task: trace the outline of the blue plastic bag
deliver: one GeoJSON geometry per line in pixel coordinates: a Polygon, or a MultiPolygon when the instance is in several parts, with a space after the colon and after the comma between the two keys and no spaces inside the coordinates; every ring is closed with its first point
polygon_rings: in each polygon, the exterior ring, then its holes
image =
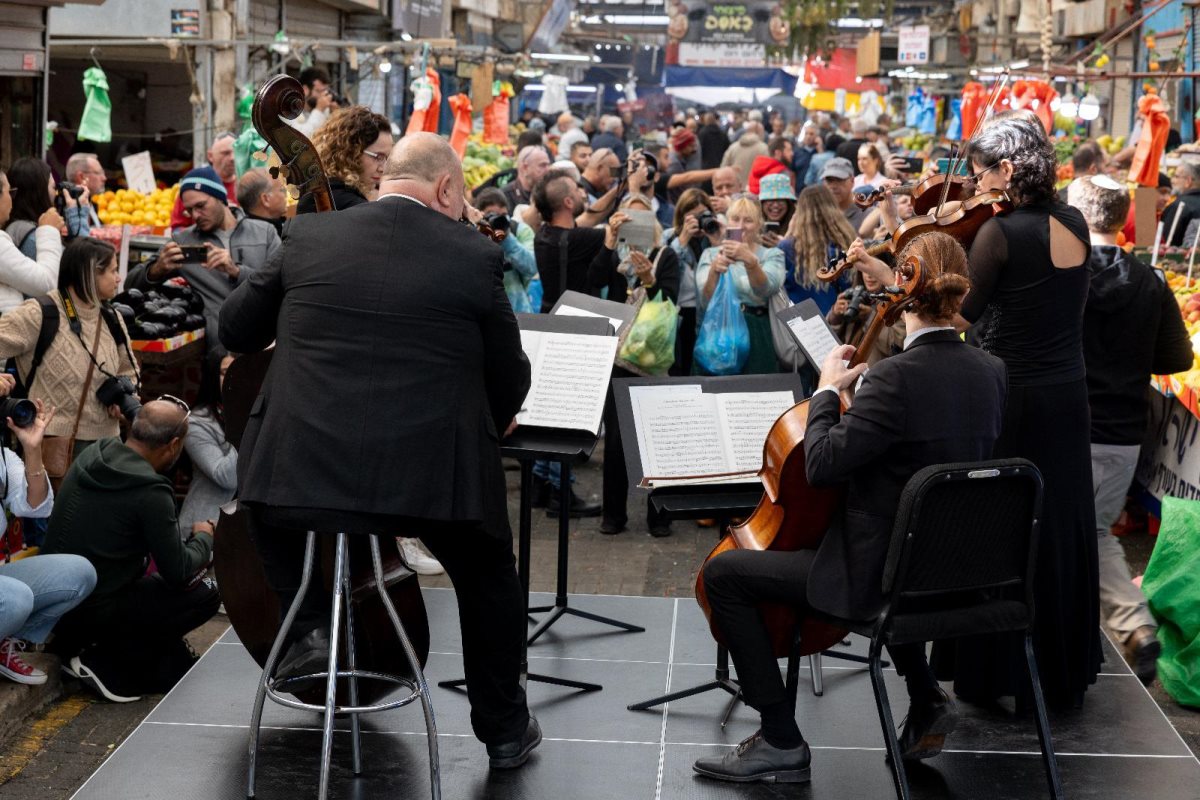
{"type": "Polygon", "coordinates": [[[695,361],[704,373],[712,375],[726,375],[739,374],[748,360],[750,345],[749,333],[730,273],[725,271],[720,277],[704,316],[697,338],[694,354],[695,361]]]}

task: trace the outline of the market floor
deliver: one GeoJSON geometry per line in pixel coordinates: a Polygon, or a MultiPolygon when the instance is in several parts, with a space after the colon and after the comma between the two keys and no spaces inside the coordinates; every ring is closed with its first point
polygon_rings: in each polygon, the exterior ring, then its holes
{"type": "MultiPolygon", "coordinates": [[[[66,696],[36,717],[0,749],[0,800],[67,800],[149,714],[161,698],[151,697],[126,706],[95,702],[85,690],[69,687],[66,696]]],[[[691,598],[695,571],[716,540],[716,530],[699,528],[691,522],[674,523],[673,536],[661,539],[649,537],[644,520],[644,500],[631,498],[629,505],[630,530],[616,537],[598,534],[599,518],[581,520],[572,527],[570,592],[574,594],[599,594],[691,598]]],[[[556,522],[535,510],[532,557],[532,591],[554,591],[556,522]]],[[[1194,754],[1200,752],[1200,713],[1177,705],[1155,684],[1150,693],[1194,754]]],[[[1135,574],[1144,568],[1153,539],[1143,534],[1123,539],[1135,574]]],[[[599,497],[600,471],[595,462],[579,470],[577,490],[599,497]]],[[[201,652],[221,636],[226,622],[220,617],[193,635],[193,643],[201,652]]],[[[513,519],[516,515],[516,472],[509,472],[513,519]]],[[[429,588],[450,586],[444,577],[422,580],[429,588]]],[[[1145,779],[1149,780],[1154,768],[1148,766],[1145,779]]],[[[251,698],[246,696],[247,715],[251,698]]]]}

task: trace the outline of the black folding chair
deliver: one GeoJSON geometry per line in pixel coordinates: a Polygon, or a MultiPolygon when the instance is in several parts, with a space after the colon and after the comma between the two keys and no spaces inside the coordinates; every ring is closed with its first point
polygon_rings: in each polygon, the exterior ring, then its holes
{"type": "MultiPolygon", "coordinates": [[[[1063,794],[1031,639],[1034,616],[1033,586],[1043,482],[1038,468],[1024,458],[931,466],[916,473],[907,483],[899,504],[883,578],[886,606],[875,621],[855,621],[820,615],[821,619],[870,638],[869,670],[897,794],[901,800],[909,800],[910,792],[883,677],[881,652],[884,645],[926,642],[982,634],[1023,630],[1026,662],[1036,713],[1036,722],[1050,795],[1058,800],[1063,794]]],[[[788,691],[793,705],[797,694],[800,642],[798,638],[788,664],[788,691]]]]}

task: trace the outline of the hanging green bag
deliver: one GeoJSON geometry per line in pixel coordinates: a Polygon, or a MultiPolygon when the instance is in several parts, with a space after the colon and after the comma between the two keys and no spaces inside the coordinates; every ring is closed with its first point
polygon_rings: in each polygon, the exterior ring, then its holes
{"type": "Polygon", "coordinates": [[[1184,705],[1200,707],[1200,582],[1195,578],[1200,572],[1200,502],[1166,497],[1162,501],[1162,523],[1155,547],[1142,581],[1142,589],[1147,598],[1151,611],[1159,623],[1158,637],[1162,645],[1162,653],[1158,662],[1158,674],[1166,690],[1175,700],[1184,705]]]}
{"type": "Polygon", "coordinates": [[[108,95],[109,87],[105,73],[98,67],[91,67],[86,70],[83,77],[83,85],[86,101],[79,127],[78,140],[88,140],[98,142],[110,142],[112,138],[111,123],[111,101],[108,95]]]}

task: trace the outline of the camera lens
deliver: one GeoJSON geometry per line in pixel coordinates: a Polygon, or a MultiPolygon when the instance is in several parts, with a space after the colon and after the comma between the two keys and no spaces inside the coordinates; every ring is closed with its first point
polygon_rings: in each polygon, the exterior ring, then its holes
{"type": "Polygon", "coordinates": [[[4,398],[0,403],[0,412],[6,417],[12,419],[14,425],[23,428],[28,427],[36,420],[37,411],[34,403],[26,399],[4,398]]]}

